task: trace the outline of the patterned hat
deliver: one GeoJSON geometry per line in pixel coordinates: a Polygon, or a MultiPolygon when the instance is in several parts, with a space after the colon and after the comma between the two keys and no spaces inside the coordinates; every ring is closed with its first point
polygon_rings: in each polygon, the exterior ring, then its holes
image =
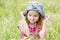
{"type": "Polygon", "coordinates": [[[26,15],[29,10],[35,10],[39,12],[42,18],[46,17],[45,16],[44,11],[43,13],[43,8],[41,4],[41,3],[34,1],[32,1],[28,3],[26,8],[23,13],[24,17],[26,15]]]}

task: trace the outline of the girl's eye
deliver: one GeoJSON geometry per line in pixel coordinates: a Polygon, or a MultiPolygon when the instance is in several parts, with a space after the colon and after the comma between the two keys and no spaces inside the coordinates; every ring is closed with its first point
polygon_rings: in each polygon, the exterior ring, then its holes
{"type": "Polygon", "coordinates": [[[34,15],[34,17],[37,17],[37,15],[34,15]]]}

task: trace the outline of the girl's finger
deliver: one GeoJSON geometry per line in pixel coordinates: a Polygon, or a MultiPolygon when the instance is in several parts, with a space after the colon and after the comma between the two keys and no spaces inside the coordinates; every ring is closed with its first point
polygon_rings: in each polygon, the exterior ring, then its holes
{"type": "Polygon", "coordinates": [[[44,22],[46,23],[48,21],[49,17],[50,16],[46,16],[43,21],[44,22]]]}

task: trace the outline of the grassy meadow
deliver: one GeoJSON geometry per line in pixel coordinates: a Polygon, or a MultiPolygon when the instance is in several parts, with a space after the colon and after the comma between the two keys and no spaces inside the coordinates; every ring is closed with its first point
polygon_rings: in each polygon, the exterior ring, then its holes
{"type": "MultiPolygon", "coordinates": [[[[20,14],[21,11],[25,11],[24,10],[26,6],[26,4],[31,0],[0,0],[0,40],[18,40],[19,36],[20,36],[20,32],[17,27],[18,21],[22,18],[20,14]]],[[[43,6],[45,14],[45,15],[49,15],[49,19],[46,25],[47,29],[47,38],[46,36],[45,40],[60,40],[60,0],[35,0],[41,2],[43,6]]]]}

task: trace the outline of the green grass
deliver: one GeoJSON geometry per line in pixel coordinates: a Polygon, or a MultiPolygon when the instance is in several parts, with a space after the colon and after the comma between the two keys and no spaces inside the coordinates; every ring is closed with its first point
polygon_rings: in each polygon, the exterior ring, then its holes
{"type": "MultiPolygon", "coordinates": [[[[19,21],[21,17],[20,12],[24,10],[26,6],[26,4],[30,1],[28,0],[0,0],[0,40],[18,40],[18,39],[20,35],[20,33],[18,29],[17,28],[18,21],[19,21]]],[[[60,11],[60,0],[36,0],[40,2],[41,2],[44,8],[44,11],[46,15],[49,15],[49,19],[46,26],[47,26],[47,36],[45,40],[60,40],[60,13],[59,15],[60,11]]]]}

